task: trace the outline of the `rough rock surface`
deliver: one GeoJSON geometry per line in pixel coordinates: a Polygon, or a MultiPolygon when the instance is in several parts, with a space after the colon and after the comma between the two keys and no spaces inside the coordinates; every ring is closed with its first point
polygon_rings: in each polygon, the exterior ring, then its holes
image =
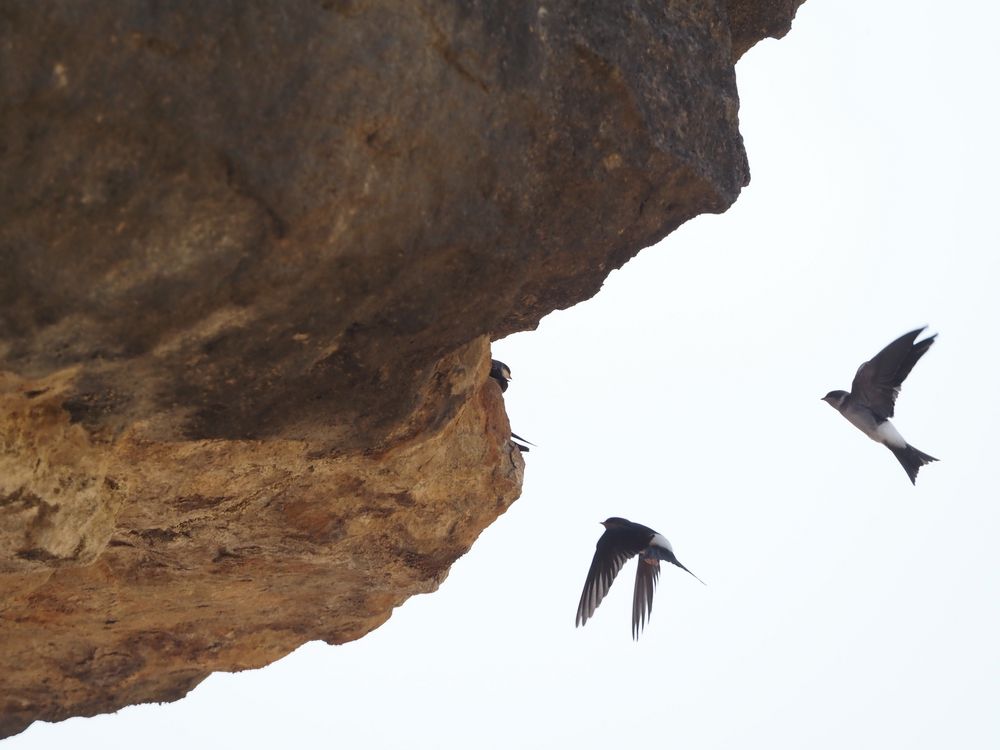
{"type": "Polygon", "coordinates": [[[738,129],[734,61],[761,36],[786,32],[799,0],[754,0],[489,2],[485,0],[218,2],[8,0],[0,6],[0,675],[0,737],[19,731],[34,720],[93,714],[136,702],[177,699],[211,672],[261,666],[314,638],[340,643],[377,628],[408,595],[435,589],[453,562],[519,494],[524,463],[511,444],[500,391],[487,377],[490,338],[533,327],[544,314],[592,296],[610,271],[696,214],[726,210],[750,176],[738,129]]]}

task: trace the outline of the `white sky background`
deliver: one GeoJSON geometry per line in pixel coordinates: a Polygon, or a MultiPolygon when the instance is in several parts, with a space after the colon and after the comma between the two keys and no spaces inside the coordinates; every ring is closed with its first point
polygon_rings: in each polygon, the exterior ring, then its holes
{"type": "Polygon", "coordinates": [[[997,193],[998,153],[997,6],[981,3],[807,1],[785,40],[759,43],[738,65],[742,123],[754,181],[726,215],[698,217],[612,275],[599,296],[493,347],[515,376],[505,398],[514,430],[539,444],[528,456],[523,496],[454,567],[437,594],[412,598],[369,637],[338,648],[314,642],[263,671],[213,675],[181,703],[127,708],[114,715],[34,726],[3,748],[268,747],[474,748],[629,747],[646,742],[686,749],[997,748],[1000,744],[1000,589],[997,419],[1000,413],[997,193]],[[909,442],[942,460],[923,468],[915,489],[889,451],[871,442],[819,399],[830,389],[849,388],[856,367],[895,337],[925,323],[941,335],[902,388],[895,423],[909,442]],[[651,621],[637,644],[629,635],[634,562],[629,563],[588,626],[574,630],[574,612],[604,517],[621,515],[660,530],[707,587],[668,564],[662,571],[651,621]]]}

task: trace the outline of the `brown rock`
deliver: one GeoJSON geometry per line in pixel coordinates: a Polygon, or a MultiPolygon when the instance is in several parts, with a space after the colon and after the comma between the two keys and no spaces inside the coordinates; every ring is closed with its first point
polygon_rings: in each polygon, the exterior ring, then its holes
{"type": "Polygon", "coordinates": [[[544,314],[592,296],[610,271],[696,214],[726,210],[749,178],[737,122],[734,59],[763,33],[783,33],[798,2],[612,3],[572,0],[533,4],[339,0],[275,3],[9,0],[0,7],[0,668],[0,736],[19,731],[33,720],[92,714],[135,702],[176,699],[212,671],[261,666],[313,638],[342,643],[376,628],[408,595],[433,589],[476,537],[519,494],[523,463],[510,444],[500,391],[488,379],[488,338],[533,327],[544,314]]]}
{"type": "Polygon", "coordinates": [[[790,30],[792,21],[798,8],[806,0],[729,0],[728,7],[733,53],[734,59],[738,59],[751,47],[765,37],[781,38],[790,30]]]}
{"type": "Polygon", "coordinates": [[[7,571],[2,609],[4,688],[0,701],[5,734],[17,730],[34,718],[58,719],[136,702],[178,699],[212,671],[260,667],[314,638],[337,644],[360,637],[386,620],[393,609],[412,594],[433,590],[483,529],[519,495],[524,463],[511,443],[499,388],[489,378],[488,339],[481,337],[444,360],[425,388],[456,400],[446,420],[412,437],[402,437],[384,451],[335,456],[313,452],[307,442],[289,439],[149,441],[136,428],[103,447],[88,442],[55,397],[36,407],[38,382],[27,391],[7,388],[2,398],[7,410],[21,401],[23,414],[47,417],[35,420],[29,434],[50,447],[32,472],[16,471],[31,458],[36,445],[10,439],[23,423],[1,436],[5,449],[0,495],[7,571]],[[104,461],[100,475],[83,460],[78,468],[69,459],[74,448],[83,459],[96,455],[104,461]]]}

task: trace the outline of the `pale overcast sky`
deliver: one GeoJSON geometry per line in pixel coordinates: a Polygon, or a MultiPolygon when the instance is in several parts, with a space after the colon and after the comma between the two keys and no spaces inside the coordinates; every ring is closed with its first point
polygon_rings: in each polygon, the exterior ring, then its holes
{"type": "Polygon", "coordinates": [[[506,404],[515,430],[540,445],[528,455],[523,496],[454,567],[437,594],[412,598],[370,636],[341,648],[312,643],[266,669],[211,677],[183,701],[31,728],[3,749],[233,747],[510,748],[670,746],[687,750],[743,748],[789,749],[1000,748],[1000,502],[998,498],[998,230],[998,6],[982,2],[808,0],[785,40],[759,43],[738,65],[742,125],[753,181],[726,215],[697,218],[611,276],[599,296],[495,345],[494,353],[514,369],[506,404]],[[819,399],[830,389],[848,388],[857,366],[898,335],[925,323],[941,335],[905,383],[894,422],[910,443],[942,460],[923,468],[915,488],[889,451],[871,442],[819,399]],[[585,628],[574,629],[575,609],[604,517],[622,515],[660,530],[707,587],[668,565],[661,576],[651,621],[637,644],[630,637],[633,561],[585,628]]]}

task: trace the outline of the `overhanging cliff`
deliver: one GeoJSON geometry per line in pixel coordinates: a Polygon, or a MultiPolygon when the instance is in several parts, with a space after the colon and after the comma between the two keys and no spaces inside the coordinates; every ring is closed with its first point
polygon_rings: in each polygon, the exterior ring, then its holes
{"type": "Polygon", "coordinates": [[[738,127],[734,61],[762,36],[784,34],[800,0],[655,2],[411,2],[340,0],[285,3],[13,0],[0,7],[0,552],[0,737],[33,722],[108,711],[131,703],[178,698],[213,671],[262,666],[312,638],[338,643],[364,636],[411,594],[433,590],[486,526],[519,496],[524,464],[511,443],[501,393],[488,378],[490,339],[535,326],[543,315],[593,296],[609,272],[693,216],[727,209],[750,178],[738,127]]]}

